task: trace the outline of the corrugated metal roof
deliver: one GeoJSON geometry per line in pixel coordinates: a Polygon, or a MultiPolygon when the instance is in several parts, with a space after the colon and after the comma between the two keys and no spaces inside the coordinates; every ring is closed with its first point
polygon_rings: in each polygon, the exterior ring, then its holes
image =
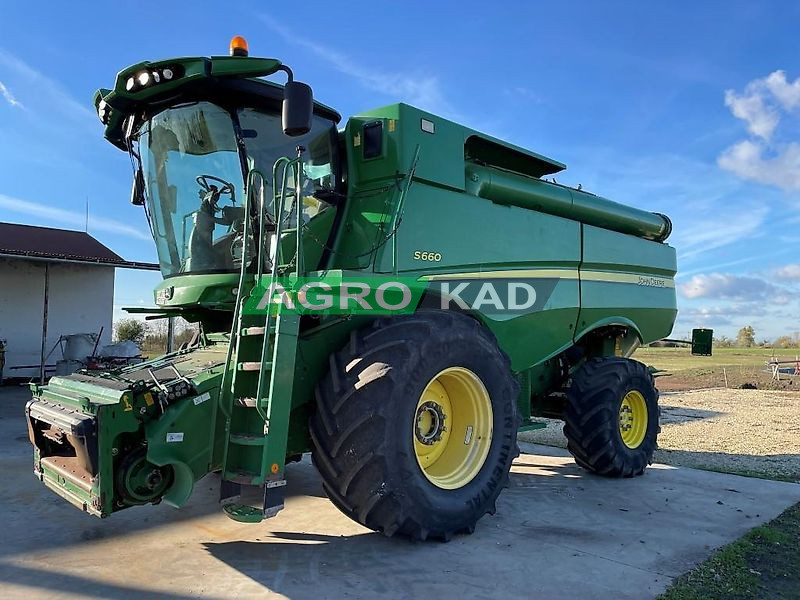
{"type": "Polygon", "coordinates": [[[159,268],[157,264],[127,261],[85,232],[9,223],[0,223],[0,256],[14,256],[57,261],[93,263],[119,267],[154,270],[159,268]]]}

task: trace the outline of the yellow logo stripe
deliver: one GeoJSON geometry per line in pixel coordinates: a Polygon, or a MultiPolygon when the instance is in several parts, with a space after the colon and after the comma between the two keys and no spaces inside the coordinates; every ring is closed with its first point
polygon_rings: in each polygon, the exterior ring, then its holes
{"type": "Polygon", "coordinates": [[[541,269],[523,270],[517,269],[515,270],[507,270],[451,273],[430,275],[421,277],[422,280],[432,281],[437,280],[472,279],[491,279],[514,278],[547,278],[578,279],[578,273],[576,269],[541,269]]]}
{"type": "Polygon", "coordinates": [[[580,279],[584,281],[634,284],[646,287],[674,288],[675,284],[672,278],[657,276],[604,271],[580,271],[580,275],[576,269],[521,269],[471,272],[447,273],[422,276],[420,279],[426,281],[473,279],[502,279],[525,278],[541,278],[580,279]]]}

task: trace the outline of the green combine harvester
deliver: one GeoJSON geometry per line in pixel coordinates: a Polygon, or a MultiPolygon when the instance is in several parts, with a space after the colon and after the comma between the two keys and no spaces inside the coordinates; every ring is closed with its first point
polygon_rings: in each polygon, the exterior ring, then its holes
{"type": "Polygon", "coordinates": [[[610,477],[637,477],[651,461],[659,428],[658,392],[647,366],[628,358],[639,346],[668,336],[676,316],[676,251],[665,242],[671,231],[670,219],[546,180],[566,165],[405,104],[396,104],[351,117],[342,128],[339,113],[313,100],[312,91],[278,60],[248,56],[246,42],[236,37],[229,56],[179,58],[136,64],[118,73],[113,89],[99,89],[94,102],[107,140],[130,155],[134,170],[132,203],[144,206],[163,274],[149,318],[182,317],[200,325],[195,341],[167,355],[107,373],[79,372],[36,387],[26,408],[36,476],[50,489],[87,513],[103,517],[132,506],[162,502],[180,508],[199,480],[213,472],[220,482],[220,500],[227,515],[238,521],[259,522],[283,509],[288,464],[310,451],[329,499],[351,519],[387,535],[442,539],[473,530],[483,514],[492,513],[517,455],[517,431],[541,427],[535,417],[563,418],[570,451],[581,468],[610,477]],[[285,85],[264,79],[275,74],[285,85]]]}

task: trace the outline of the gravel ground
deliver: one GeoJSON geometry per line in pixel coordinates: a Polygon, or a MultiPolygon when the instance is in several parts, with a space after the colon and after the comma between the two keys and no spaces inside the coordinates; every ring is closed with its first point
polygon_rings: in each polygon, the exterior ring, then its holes
{"type": "MultiPolygon", "coordinates": [[[[663,392],[660,397],[662,430],[659,436],[659,449],[654,457],[655,462],[776,479],[780,479],[800,482],[800,393],[768,390],[705,389],[683,392],[663,392]]],[[[521,441],[566,447],[561,421],[543,419],[548,428],[520,434],[521,441]]]]}

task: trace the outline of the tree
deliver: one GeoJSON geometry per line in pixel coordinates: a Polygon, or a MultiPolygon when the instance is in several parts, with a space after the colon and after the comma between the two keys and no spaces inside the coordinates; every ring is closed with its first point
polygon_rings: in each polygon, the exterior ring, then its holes
{"type": "Polygon", "coordinates": [[[791,336],[785,335],[777,338],[773,344],[774,347],[784,349],[797,347],[797,343],[791,336]]]}
{"type": "Polygon", "coordinates": [[[753,347],[755,344],[755,332],[752,326],[748,325],[749,326],[742,327],[738,332],[736,340],[739,347],[753,347]]]}
{"type": "Polygon", "coordinates": [[[136,319],[130,318],[121,320],[117,323],[115,328],[117,341],[131,341],[140,346],[144,340],[147,330],[145,323],[136,319]]]}
{"type": "Polygon", "coordinates": [[[725,335],[723,335],[718,338],[714,338],[714,345],[718,347],[724,347],[728,348],[733,346],[733,341],[725,335]]]}

